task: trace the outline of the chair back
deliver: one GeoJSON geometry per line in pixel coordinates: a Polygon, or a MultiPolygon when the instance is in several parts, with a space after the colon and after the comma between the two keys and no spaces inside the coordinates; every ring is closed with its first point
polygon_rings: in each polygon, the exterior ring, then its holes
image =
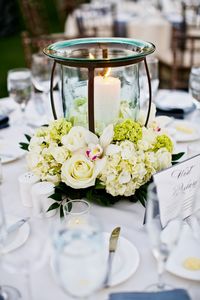
{"type": "Polygon", "coordinates": [[[200,65],[200,33],[192,35],[186,28],[182,29],[172,28],[172,53],[173,57],[172,74],[172,88],[176,89],[179,88],[187,88],[188,84],[188,74],[192,66],[196,65],[200,65]]]}
{"type": "Polygon", "coordinates": [[[25,25],[27,30],[30,32],[31,36],[37,36],[50,33],[49,32],[48,16],[45,9],[43,1],[39,0],[33,0],[35,1],[29,0],[19,0],[19,3],[21,10],[22,15],[24,19],[25,25]]]}

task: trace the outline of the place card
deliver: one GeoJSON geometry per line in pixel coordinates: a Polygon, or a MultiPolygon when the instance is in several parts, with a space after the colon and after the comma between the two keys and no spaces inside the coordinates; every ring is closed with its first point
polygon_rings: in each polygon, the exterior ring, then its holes
{"type": "MultiPolygon", "coordinates": [[[[160,214],[162,225],[165,226],[169,220],[177,216],[181,204],[182,208],[182,213],[181,217],[184,219],[191,215],[193,211],[193,207],[194,195],[199,185],[200,177],[200,154],[177,164],[169,168],[154,174],[153,179],[156,185],[158,197],[159,198],[160,214]]],[[[200,209],[200,202],[198,207],[200,209]]]]}

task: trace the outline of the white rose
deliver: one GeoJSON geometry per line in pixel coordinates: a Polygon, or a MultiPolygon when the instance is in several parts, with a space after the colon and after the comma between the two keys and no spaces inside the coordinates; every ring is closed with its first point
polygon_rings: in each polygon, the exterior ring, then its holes
{"type": "Polygon", "coordinates": [[[167,148],[162,148],[158,150],[155,154],[157,160],[157,164],[156,168],[158,172],[159,171],[166,168],[171,166],[171,161],[172,159],[171,154],[170,152],[165,149],[167,148]]]}
{"type": "Polygon", "coordinates": [[[70,151],[74,152],[87,146],[89,143],[98,144],[98,137],[94,134],[85,128],[80,126],[75,126],[73,127],[72,127],[68,134],[62,137],[62,144],[66,146],[70,151]]]}
{"type": "Polygon", "coordinates": [[[61,180],[69,186],[75,189],[82,188],[86,188],[94,185],[97,177],[100,172],[103,168],[105,164],[105,159],[98,160],[94,162],[93,162],[88,159],[82,154],[75,154],[69,159],[64,163],[61,169],[61,180]]]}

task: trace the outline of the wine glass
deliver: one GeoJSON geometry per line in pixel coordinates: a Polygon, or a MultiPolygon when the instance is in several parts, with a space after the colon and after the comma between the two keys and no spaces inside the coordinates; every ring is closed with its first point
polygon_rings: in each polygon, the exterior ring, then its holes
{"type": "MultiPolygon", "coordinates": [[[[180,205],[181,201],[175,201],[176,205],[176,210],[175,210],[173,218],[170,219],[165,226],[163,226],[161,218],[159,202],[158,196],[156,191],[156,187],[154,183],[151,183],[148,188],[147,206],[146,215],[146,227],[147,231],[150,241],[152,249],[153,254],[157,261],[158,267],[158,280],[157,284],[153,284],[146,289],[151,290],[158,291],[172,289],[172,286],[167,285],[163,280],[163,275],[166,263],[172,250],[176,244],[180,235],[180,233],[182,222],[182,205],[180,205]]],[[[181,197],[181,191],[180,194],[176,196],[181,197]]]]}
{"type": "Polygon", "coordinates": [[[197,121],[199,120],[200,116],[200,67],[192,67],[190,72],[189,79],[189,92],[193,98],[194,100],[198,100],[195,102],[197,109],[197,113],[196,117],[198,118],[197,121]]]}
{"type": "MultiPolygon", "coordinates": [[[[42,108],[45,112],[47,120],[50,116],[50,101],[49,97],[50,87],[51,72],[53,64],[53,61],[50,59],[45,55],[44,54],[39,52],[32,55],[31,71],[32,75],[32,82],[35,88],[43,93],[43,100],[40,104],[42,108]]],[[[55,87],[59,80],[57,69],[56,68],[55,72],[53,84],[53,87],[55,87]]]]}
{"type": "Polygon", "coordinates": [[[25,275],[28,297],[27,295],[27,299],[32,300],[31,277],[32,271],[36,271],[42,267],[48,258],[48,230],[46,227],[47,224],[44,223],[44,220],[40,219],[30,218],[29,222],[30,230],[29,235],[26,241],[19,247],[3,255],[3,260],[2,264],[5,269],[9,272],[14,274],[18,274],[20,273],[25,275]]]}
{"type": "Polygon", "coordinates": [[[21,116],[17,123],[21,125],[26,123],[25,112],[25,111],[27,104],[31,97],[32,91],[31,73],[29,69],[25,68],[17,68],[9,71],[8,72],[7,80],[7,84],[9,95],[14,101],[20,105],[21,116]]]}
{"type": "Polygon", "coordinates": [[[101,228],[97,219],[91,216],[86,212],[86,218],[83,218],[84,214],[75,217],[70,216],[68,220],[63,222],[55,233],[53,239],[54,259],[54,267],[59,283],[64,291],[65,292],[74,299],[86,299],[96,292],[100,288],[102,287],[105,278],[107,266],[106,246],[105,246],[101,228]]]}
{"type": "MultiPolygon", "coordinates": [[[[157,58],[153,56],[149,56],[147,59],[148,70],[149,70],[151,82],[152,94],[152,100],[154,101],[158,91],[159,83],[159,77],[158,64],[158,60],[157,58]]],[[[139,77],[141,89],[141,102],[145,105],[149,98],[149,90],[148,81],[147,77],[144,63],[142,63],[140,64],[139,73],[139,77]]]]}

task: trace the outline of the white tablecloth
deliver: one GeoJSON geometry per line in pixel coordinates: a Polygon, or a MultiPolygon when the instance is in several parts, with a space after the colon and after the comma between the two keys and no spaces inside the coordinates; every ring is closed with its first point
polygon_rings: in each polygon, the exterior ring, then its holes
{"type": "MultiPolygon", "coordinates": [[[[138,249],[140,256],[140,261],[139,266],[135,274],[126,281],[112,288],[98,292],[92,299],[106,300],[109,292],[126,291],[141,291],[151,284],[157,282],[156,262],[152,255],[146,232],[143,225],[144,209],[139,203],[136,204],[125,201],[123,201],[111,207],[103,207],[92,204],[92,209],[91,213],[100,217],[104,225],[104,230],[109,231],[116,226],[121,226],[123,236],[133,243],[138,249]]],[[[30,209],[24,207],[21,202],[19,194],[18,176],[26,171],[26,161],[24,157],[20,159],[3,165],[3,178],[2,193],[3,201],[6,213],[21,216],[25,216],[30,215],[30,209]]],[[[32,283],[33,299],[38,300],[65,300],[70,298],[60,289],[53,276],[49,262],[42,269],[32,274],[32,283]]],[[[176,287],[184,288],[188,290],[193,300],[199,300],[200,290],[199,282],[192,281],[180,278],[166,272],[165,277],[166,282],[176,287]]],[[[25,285],[24,275],[20,275],[20,271],[16,274],[10,274],[1,268],[0,275],[0,283],[12,285],[18,288],[22,294],[22,300],[27,300],[27,288],[25,285]]],[[[0,138],[11,139],[13,143],[17,143],[18,141],[22,140],[23,128],[11,127],[0,131],[0,138]]],[[[29,114],[33,116],[35,113],[34,105],[31,101],[28,108],[29,114]]],[[[12,100],[4,100],[7,103],[12,100]]]]}

